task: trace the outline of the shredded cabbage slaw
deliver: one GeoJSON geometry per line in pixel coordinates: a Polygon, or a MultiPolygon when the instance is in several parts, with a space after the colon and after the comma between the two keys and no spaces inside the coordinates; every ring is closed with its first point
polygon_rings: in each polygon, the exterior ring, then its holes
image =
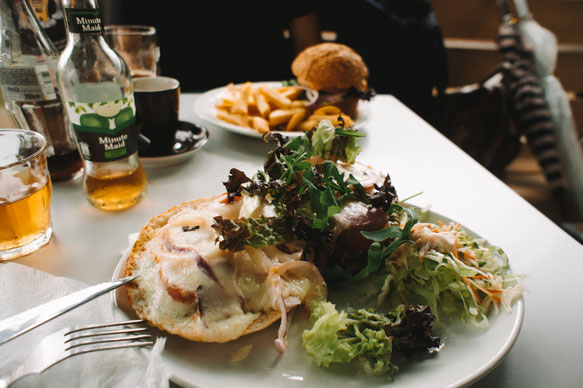
{"type": "Polygon", "coordinates": [[[396,252],[393,260],[387,261],[385,281],[378,296],[378,304],[389,298],[392,304],[405,303],[423,303],[429,305],[436,316],[441,312],[448,314],[458,314],[463,321],[485,329],[489,327],[487,314],[492,307],[497,313],[501,306],[511,312],[513,302],[522,295],[523,289],[520,276],[509,272],[508,259],[503,250],[495,246],[488,245],[484,239],[472,239],[458,223],[451,222],[447,224],[418,223],[412,227],[411,238],[413,243],[396,252]]]}

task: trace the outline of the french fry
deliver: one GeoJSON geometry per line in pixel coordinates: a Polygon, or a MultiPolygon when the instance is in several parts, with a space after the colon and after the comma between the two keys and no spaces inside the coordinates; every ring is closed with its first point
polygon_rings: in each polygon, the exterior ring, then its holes
{"type": "Polygon", "coordinates": [[[305,121],[302,121],[296,128],[297,130],[304,131],[310,131],[310,130],[318,125],[318,121],[309,119],[305,121]]]}
{"type": "Polygon", "coordinates": [[[267,101],[273,104],[280,109],[284,109],[289,107],[292,101],[288,98],[279,94],[276,90],[270,87],[258,87],[258,91],[266,97],[267,101]]]}
{"type": "Polygon", "coordinates": [[[286,97],[291,100],[296,100],[300,96],[303,91],[303,89],[299,87],[295,86],[286,86],[288,87],[284,87],[277,89],[278,91],[281,95],[286,97]]]}
{"type": "Polygon", "coordinates": [[[304,100],[296,100],[291,102],[290,107],[297,108],[307,107],[308,104],[309,106],[309,102],[304,100]]]}
{"type": "Polygon", "coordinates": [[[248,125],[243,118],[243,116],[230,113],[222,110],[218,110],[216,115],[219,119],[229,123],[241,126],[248,126],[248,125]]]}
{"type": "Polygon", "coordinates": [[[326,105],[328,106],[323,106],[317,109],[312,113],[315,115],[337,115],[341,113],[341,111],[338,107],[331,105],[326,105]]]}
{"type": "Polygon", "coordinates": [[[252,85],[250,81],[241,86],[240,94],[239,98],[231,108],[230,112],[234,114],[248,114],[248,108],[249,98],[251,94],[252,85]]]}
{"type": "Polygon", "coordinates": [[[288,122],[286,126],[286,131],[293,131],[298,125],[305,117],[306,116],[306,112],[307,111],[303,110],[297,112],[292,115],[288,122]]]}
{"type": "Polygon", "coordinates": [[[243,124],[242,126],[249,128],[252,128],[252,117],[254,116],[251,116],[244,114],[242,115],[241,116],[241,120],[243,124]]]}
{"type": "Polygon", "coordinates": [[[248,110],[248,107],[246,101],[242,99],[240,99],[237,101],[230,107],[229,112],[233,114],[247,114],[248,110]]]}
{"type": "Polygon", "coordinates": [[[310,114],[308,114],[310,102],[303,99],[303,89],[296,86],[275,87],[263,86],[255,87],[250,81],[240,85],[228,84],[222,98],[215,104],[217,118],[226,122],[240,126],[250,128],[260,133],[264,133],[273,130],[298,131],[308,131],[317,126],[321,120],[328,120],[335,126],[339,125],[340,115],[344,121],[345,127],[354,127],[354,120],[345,114],[337,107],[333,105],[328,105],[320,107],[310,114]]]}
{"type": "Polygon", "coordinates": [[[322,121],[323,120],[328,120],[332,122],[332,124],[336,125],[338,116],[336,115],[318,115],[314,114],[309,117],[310,120],[322,121]]]}
{"type": "Polygon", "coordinates": [[[271,127],[276,126],[288,122],[294,114],[299,112],[301,110],[295,109],[279,109],[271,111],[269,118],[269,123],[271,127]]]}
{"type": "Polygon", "coordinates": [[[271,112],[271,108],[266,99],[265,96],[257,91],[256,90],[253,94],[257,107],[258,112],[260,113],[263,118],[265,118],[269,117],[269,113],[271,112]]]}
{"type": "Polygon", "coordinates": [[[253,116],[252,119],[252,125],[254,129],[261,133],[269,132],[270,130],[269,122],[267,120],[260,116],[253,116]]]}
{"type": "Polygon", "coordinates": [[[216,104],[215,103],[215,107],[220,110],[229,111],[233,105],[231,102],[224,100],[223,100],[216,104]]]}

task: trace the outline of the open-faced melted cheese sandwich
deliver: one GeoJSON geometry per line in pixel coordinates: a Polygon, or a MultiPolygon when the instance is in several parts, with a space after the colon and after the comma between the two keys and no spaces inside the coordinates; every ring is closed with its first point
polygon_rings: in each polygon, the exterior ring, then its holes
{"type": "MultiPolygon", "coordinates": [[[[326,286],[321,275],[314,265],[302,260],[304,244],[300,241],[287,243],[279,246],[251,247],[235,252],[220,249],[217,241],[220,235],[213,226],[215,217],[237,219],[248,215],[249,208],[243,206],[244,201],[228,203],[226,195],[197,200],[179,205],[152,219],[142,230],[132,250],[126,266],[126,275],[141,275],[128,289],[128,297],[137,314],[158,328],[191,340],[203,342],[225,342],[262,329],[281,318],[281,327],[276,344],[283,349],[285,345],[286,312],[297,305],[310,303],[312,299],[322,299],[326,297],[326,286]]],[[[266,209],[253,209],[263,213],[266,209]]]]}
{"type": "Polygon", "coordinates": [[[279,135],[271,135],[280,145],[268,155],[264,168],[252,178],[233,168],[226,184],[227,194],[183,203],[154,218],[142,229],[127,261],[124,276],[139,275],[128,287],[128,298],[137,315],[159,328],[190,340],[205,342],[225,342],[262,329],[280,319],[280,326],[275,344],[281,352],[286,348],[287,312],[292,308],[326,298],[327,290],[321,271],[334,269],[330,257],[340,260],[362,259],[368,245],[359,247],[359,231],[378,229],[387,223],[386,205],[397,197],[388,178],[354,162],[359,149],[356,145],[357,131],[333,127],[328,121],[307,135],[287,141],[279,135]]]}

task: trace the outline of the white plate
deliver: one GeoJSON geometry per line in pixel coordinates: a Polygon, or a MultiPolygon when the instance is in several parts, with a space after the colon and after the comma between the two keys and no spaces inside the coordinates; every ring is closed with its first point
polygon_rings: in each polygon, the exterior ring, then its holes
{"type": "MultiPolygon", "coordinates": [[[[195,102],[194,107],[195,112],[200,119],[204,122],[204,125],[210,129],[223,129],[243,135],[258,138],[262,138],[263,135],[257,131],[252,129],[225,122],[216,117],[217,110],[215,106],[223,96],[226,90],[226,86],[208,91],[198,97],[195,102]]],[[[370,115],[370,109],[366,101],[360,101],[358,107],[358,117],[355,122],[354,129],[362,129],[369,119],[370,115]]],[[[253,87],[261,86],[282,87],[282,81],[253,82],[253,87]]],[[[280,133],[286,136],[299,136],[305,133],[302,131],[274,131],[274,133],[280,133]]]]}
{"type": "MultiPolygon", "coordinates": [[[[501,308],[500,314],[490,313],[490,329],[483,330],[457,322],[448,325],[439,333],[444,341],[444,346],[437,354],[426,359],[402,365],[393,382],[380,377],[368,375],[353,365],[335,365],[329,369],[317,367],[306,354],[301,345],[301,332],[310,326],[306,310],[295,310],[288,335],[289,347],[281,356],[272,344],[277,335],[278,323],[262,331],[242,337],[235,341],[222,344],[190,342],[177,336],[157,331],[158,336],[167,337],[166,346],[162,356],[170,371],[172,381],[185,387],[207,387],[228,386],[256,388],[279,387],[376,387],[396,388],[403,387],[463,387],[477,381],[497,366],[513,345],[518,336],[524,316],[524,301],[520,297],[510,313],[501,308]],[[246,345],[254,345],[246,360],[236,363],[230,362],[232,353],[246,345]]],[[[119,288],[113,295],[114,310],[120,319],[136,318],[124,294],[119,288]]],[[[450,219],[430,211],[427,222],[450,222],[450,219]]],[[[125,261],[123,256],[113,274],[114,279],[118,277],[125,261]]],[[[478,237],[474,232],[464,229],[471,236],[478,237]]]]}

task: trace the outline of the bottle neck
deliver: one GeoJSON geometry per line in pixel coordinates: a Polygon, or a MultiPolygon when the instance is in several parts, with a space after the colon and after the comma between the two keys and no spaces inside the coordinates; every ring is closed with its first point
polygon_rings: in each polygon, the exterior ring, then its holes
{"type": "Polygon", "coordinates": [[[62,3],[63,8],[79,8],[83,9],[83,8],[87,9],[89,8],[94,9],[98,9],[100,8],[98,3],[97,0],[61,0],[61,5],[62,3]]]}
{"type": "Polygon", "coordinates": [[[95,40],[99,40],[103,39],[103,21],[101,11],[96,0],[62,0],[65,23],[68,39],[75,41],[87,39],[95,40]]]}
{"type": "Polygon", "coordinates": [[[46,35],[27,0],[0,0],[0,62],[12,63],[13,59],[12,56],[14,52],[20,55],[32,55],[39,57],[56,59],[58,55],[57,50],[50,40],[46,35]]]}
{"type": "Polygon", "coordinates": [[[0,19],[0,24],[4,30],[8,27],[17,27],[15,26],[27,27],[31,28],[36,23],[38,24],[32,10],[27,0],[1,0],[0,3],[1,14],[0,19]]]}

